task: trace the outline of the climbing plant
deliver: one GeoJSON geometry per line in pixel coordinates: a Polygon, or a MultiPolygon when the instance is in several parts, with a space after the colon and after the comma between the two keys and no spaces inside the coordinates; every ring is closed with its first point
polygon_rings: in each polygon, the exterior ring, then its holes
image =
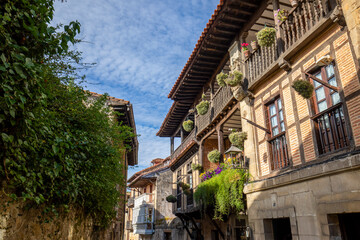
{"type": "Polygon", "coordinates": [[[76,83],[82,79],[77,70],[77,65],[81,60],[80,54],[69,50],[69,44],[77,43],[76,36],[80,31],[80,23],[73,22],[60,28],[50,26],[54,10],[52,0],[24,0],[20,1],[4,0],[0,5],[0,158],[0,179],[2,191],[15,201],[20,200],[43,207],[45,211],[55,211],[61,207],[75,206],[94,216],[99,224],[104,227],[116,216],[115,208],[120,198],[120,194],[115,188],[125,184],[122,174],[124,154],[130,147],[126,144],[133,136],[131,128],[114,121],[116,114],[106,107],[107,96],[105,95],[89,103],[89,94],[76,83]]]}

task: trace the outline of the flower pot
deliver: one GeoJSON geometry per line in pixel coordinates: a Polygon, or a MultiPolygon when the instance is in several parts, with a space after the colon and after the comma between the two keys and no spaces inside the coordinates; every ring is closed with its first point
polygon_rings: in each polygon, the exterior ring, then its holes
{"type": "Polygon", "coordinates": [[[298,1],[296,0],[290,0],[290,3],[292,7],[294,7],[298,6],[298,1]]]}
{"type": "Polygon", "coordinates": [[[256,41],[252,41],[254,42],[251,42],[251,46],[254,51],[256,51],[258,49],[258,45],[256,41]]]}
{"type": "Polygon", "coordinates": [[[242,53],[244,53],[245,58],[249,58],[250,54],[250,50],[246,50],[242,53]]]}

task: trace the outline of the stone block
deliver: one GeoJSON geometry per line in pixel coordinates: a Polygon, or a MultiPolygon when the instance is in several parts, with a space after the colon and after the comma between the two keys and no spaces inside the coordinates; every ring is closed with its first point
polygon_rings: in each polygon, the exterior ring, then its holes
{"type": "MultiPolygon", "coordinates": [[[[304,236],[315,236],[319,237],[320,235],[319,228],[319,224],[315,216],[297,216],[298,230],[302,240],[304,236]]],[[[312,238],[315,239],[317,238],[312,238]]]]}
{"type": "Polygon", "coordinates": [[[346,192],[353,191],[360,191],[360,171],[356,169],[356,171],[347,172],[330,176],[331,186],[333,192],[336,193],[346,192]]]}
{"type": "Polygon", "coordinates": [[[313,195],[317,197],[320,196],[330,194],[332,193],[330,179],[327,175],[326,177],[319,178],[307,181],[307,184],[310,191],[312,191],[313,195]]]}

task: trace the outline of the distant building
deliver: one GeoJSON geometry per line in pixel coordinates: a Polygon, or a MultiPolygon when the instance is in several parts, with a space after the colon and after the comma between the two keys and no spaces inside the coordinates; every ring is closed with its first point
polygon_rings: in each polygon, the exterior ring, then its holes
{"type": "Polygon", "coordinates": [[[172,187],[178,201],[173,204],[173,212],[183,224],[174,240],[197,239],[257,239],[360,239],[359,221],[360,217],[360,107],[359,61],[360,57],[360,31],[355,19],[359,19],[359,1],[350,0],[336,1],[305,0],[293,1],[278,0],[264,1],[221,0],[203,32],[182,72],[170,92],[169,97],[174,101],[157,135],[170,138],[171,152],[171,168],[174,183],[182,181],[190,185],[191,192],[195,192],[200,183],[199,172],[191,169],[191,163],[201,164],[205,171],[216,168],[218,164],[208,162],[207,153],[217,148],[223,156],[231,144],[229,140],[230,129],[246,132],[248,136],[244,146],[243,160],[249,167],[251,178],[244,190],[247,201],[247,209],[241,213],[233,213],[223,223],[199,212],[201,206],[194,202],[191,194],[185,194],[178,184],[172,187]],[[256,34],[265,26],[275,28],[274,42],[267,36],[267,47],[260,47],[255,44],[246,51],[246,43],[257,41],[256,34]],[[242,71],[244,78],[239,85],[232,87],[217,83],[216,76],[220,73],[227,74],[242,71]],[[303,98],[292,86],[297,79],[307,81],[314,87],[309,99],[303,98]],[[203,99],[210,102],[209,110],[203,115],[198,114],[194,108],[203,99]],[[182,125],[185,120],[192,120],[195,127],[187,133],[182,125]],[[181,138],[181,145],[175,150],[173,138],[181,138]]]}

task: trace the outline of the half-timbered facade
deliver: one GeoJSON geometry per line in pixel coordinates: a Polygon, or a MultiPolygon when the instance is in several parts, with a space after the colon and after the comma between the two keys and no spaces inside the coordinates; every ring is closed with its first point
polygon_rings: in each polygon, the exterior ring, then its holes
{"type": "Polygon", "coordinates": [[[163,137],[170,137],[173,181],[188,183],[193,193],[200,181],[198,172],[188,169],[191,163],[201,164],[205,170],[218,167],[207,159],[207,152],[217,148],[223,155],[230,146],[228,137],[232,128],[248,134],[244,149],[244,160],[248,164],[251,178],[244,191],[247,197],[247,214],[238,216],[243,222],[230,217],[226,222],[215,221],[199,213],[199,208],[189,194],[184,194],[177,184],[173,184],[173,193],[178,199],[173,205],[174,214],[183,222],[184,232],[178,239],[245,239],[249,237],[253,239],[357,239],[360,233],[356,225],[360,216],[359,186],[360,178],[360,134],[359,31],[354,21],[359,18],[359,2],[350,0],[300,0],[292,5],[286,0],[261,1],[221,0],[214,13],[199,39],[192,54],[170,92],[169,97],[174,101],[157,135],[163,137]],[[246,57],[240,45],[256,40],[256,35],[264,26],[275,27],[277,40],[270,46],[251,49],[251,53],[246,57]],[[219,86],[216,79],[217,74],[235,71],[241,71],[244,75],[244,83],[238,87],[219,86]],[[303,98],[292,86],[295,81],[300,79],[308,81],[315,87],[310,99],[303,98]],[[195,107],[201,100],[203,93],[211,105],[205,115],[196,114],[195,107]],[[185,132],[181,124],[189,119],[195,122],[191,132],[185,132]],[[287,17],[282,19],[277,18],[278,9],[288,11],[287,17]],[[174,150],[174,138],[181,138],[181,144],[174,150]]]}

